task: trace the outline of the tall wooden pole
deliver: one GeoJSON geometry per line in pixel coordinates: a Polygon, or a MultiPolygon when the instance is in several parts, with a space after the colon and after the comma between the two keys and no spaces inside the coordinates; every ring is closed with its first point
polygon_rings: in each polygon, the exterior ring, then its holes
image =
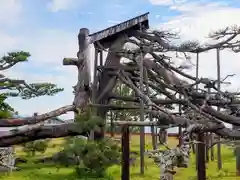
{"type": "MultiPolygon", "coordinates": [[[[220,72],[221,72],[220,65],[220,49],[217,48],[217,81],[218,79],[217,87],[219,92],[221,87],[220,84],[221,84],[220,79],[221,81],[220,77],[221,79],[220,75],[221,77],[220,72]]],[[[217,145],[217,152],[218,168],[219,170],[222,169],[222,165],[221,152],[221,145],[219,142],[217,145]]],[[[220,111],[220,107],[218,107],[217,110],[220,111]]],[[[220,138],[218,135],[218,139],[220,142],[220,138]]]]}
{"type": "Polygon", "coordinates": [[[197,155],[198,159],[197,164],[197,174],[198,178],[196,179],[201,180],[206,180],[206,175],[205,158],[205,152],[204,137],[204,133],[199,133],[197,137],[199,138],[197,140],[201,143],[198,143],[197,148],[197,155]]]}
{"type": "MultiPolygon", "coordinates": [[[[200,143],[199,142],[196,146],[196,165],[198,180],[206,180],[206,175],[205,158],[206,149],[205,146],[205,140],[204,133],[200,133],[198,134],[197,135],[197,139],[200,143]]],[[[199,53],[197,53],[196,71],[196,77],[198,80],[199,76],[199,53]]],[[[196,90],[198,91],[198,83],[196,86],[196,90]]]]}
{"type": "MultiPolygon", "coordinates": [[[[98,82],[97,78],[97,74],[98,58],[98,48],[95,47],[95,53],[94,64],[94,68],[93,81],[92,96],[92,100],[93,104],[96,103],[97,89],[97,80],[98,82]]],[[[94,130],[91,130],[90,133],[89,139],[92,140],[94,140],[94,130]]]]}
{"type": "Polygon", "coordinates": [[[129,163],[130,151],[130,147],[129,140],[130,142],[129,133],[129,126],[127,125],[123,125],[122,128],[122,167],[121,172],[122,170],[121,175],[122,173],[121,179],[124,180],[130,180],[130,172],[129,163]]]}
{"type": "Polygon", "coordinates": [[[100,54],[100,66],[103,66],[103,51],[101,49],[100,54]]]}
{"type": "Polygon", "coordinates": [[[95,54],[94,63],[94,67],[93,82],[92,95],[92,99],[93,103],[96,103],[96,99],[97,87],[97,73],[98,59],[98,50],[96,46],[95,49],[95,54]]]}
{"type": "MultiPolygon", "coordinates": [[[[197,55],[196,58],[196,79],[200,78],[199,77],[199,53],[195,54],[197,55]]],[[[196,84],[196,90],[198,90],[198,84],[196,84]]]]}
{"type": "MultiPolygon", "coordinates": [[[[234,152],[236,159],[236,176],[240,176],[240,144],[239,143],[235,143],[235,150],[234,151],[236,152],[234,152]]],[[[239,130],[240,126],[233,126],[233,128],[237,130],[238,128],[239,130]]],[[[240,117],[240,114],[238,113],[235,115],[238,117],[240,117]]]]}
{"type": "MultiPolygon", "coordinates": [[[[199,77],[199,53],[197,53],[196,56],[196,79],[200,78],[199,77]]],[[[195,155],[196,165],[196,171],[198,167],[197,168],[198,164],[198,158],[197,153],[195,148],[199,145],[197,145],[193,144],[192,146],[192,150],[195,155]]],[[[198,91],[198,84],[196,84],[196,91],[198,91]]]]}
{"type": "MultiPolygon", "coordinates": [[[[145,145],[145,127],[140,127],[140,174],[144,174],[144,161],[145,145]]],[[[143,82],[144,74],[143,55],[142,50],[140,53],[140,60],[139,64],[140,72],[140,88],[141,92],[144,92],[144,86],[143,82]]],[[[140,121],[144,121],[144,103],[142,99],[140,99],[140,121]]],[[[141,25],[141,31],[143,30],[141,25]]],[[[140,49],[142,48],[141,46],[140,49]]]]}
{"type": "Polygon", "coordinates": [[[208,150],[209,145],[209,141],[211,137],[210,133],[205,133],[205,158],[206,162],[209,162],[209,148],[208,150]]]}
{"type": "Polygon", "coordinates": [[[240,147],[239,143],[238,143],[235,148],[236,163],[236,176],[240,176],[240,147]]]}
{"type": "Polygon", "coordinates": [[[110,127],[111,131],[111,137],[114,137],[114,130],[113,117],[113,113],[111,109],[110,114],[111,128],[110,127]]]}
{"type": "MultiPolygon", "coordinates": [[[[145,145],[145,127],[140,127],[140,173],[143,174],[144,174],[144,161],[145,145]]],[[[140,73],[140,89],[142,93],[144,91],[143,80],[144,77],[142,76],[144,75],[143,68],[143,57],[141,52],[140,63],[139,62],[140,73]]],[[[140,99],[140,121],[144,121],[144,103],[142,99],[140,99]]]]}
{"type": "MultiPolygon", "coordinates": [[[[179,138],[179,146],[183,145],[182,144],[182,128],[183,127],[179,126],[179,130],[178,134],[179,138]]],[[[183,105],[179,104],[179,113],[181,117],[182,111],[182,106],[183,105]]],[[[182,97],[180,93],[179,95],[179,99],[183,98],[182,97]]]]}
{"type": "MultiPolygon", "coordinates": [[[[151,126],[151,130],[152,142],[152,146],[155,151],[157,148],[157,144],[155,132],[156,132],[155,129],[156,129],[155,126],[151,126]]],[[[146,82],[146,93],[149,94],[149,90],[148,79],[148,75],[147,68],[144,68],[144,79],[146,82]]],[[[153,117],[152,114],[149,114],[149,120],[152,121],[153,121],[153,117]]]]}
{"type": "MultiPolygon", "coordinates": [[[[99,64],[102,68],[103,64],[103,50],[100,50],[99,53],[100,58],[99,56],[100,61],[99,64]]],[[[98,80],[100,83],[101,79],[101,76],[99,75],[98,80]]]]}
{"type": "MultiPolygon", "coordinates": [[[[206,162],[209,162],[209,148],[208,148],[210,144],[211,140],[211,133],[207,133],[209,132],[205,133],[205,149],[206,147],[205,154],[206,155],[205,158],[206,162]]],[[[212,89],[208,88],[208,94],[210,94],[211,90],[212,89]]]]}
{"type": "Polygon", "coordinates": [[[210,150],[210,155],[211,161],[214,161],[214,146],[211,145],[214,143],[214,135],[212,132],[210,138],[211,138],[210,141],[211,146],[212,146],[210,150]]]}
{"type": "MultiPolygon", "coordinates": [[[[214,135],[215,134],[211,133],[209,135],[209,144],[210,146],[211,144],[210,153],[210,157],[211,161],[214,161],[214,146],[212,146],[212,145],[214,142],[214,135]]],[[[208,88],[208,93],[211,93],[211,88],[208,88]]]]}

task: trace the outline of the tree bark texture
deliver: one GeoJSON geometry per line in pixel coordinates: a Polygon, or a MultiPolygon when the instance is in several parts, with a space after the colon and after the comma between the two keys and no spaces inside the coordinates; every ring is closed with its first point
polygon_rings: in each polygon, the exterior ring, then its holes
{"type": "MultiPolygon", "coordinates": [[[[109,93],[111,93],[117,82],[117,77],[115,76],[109,76],[107,70],[103,70],[101,74],[100,73],[100,78],[98,91],[98,95],[96,101],[96,103],[104,104],[108,104],[109,103],[109,99],[108,97],[109,93]]],[[[126,36],[122,36],[115,40],[115,42],[113,42],[108,51],[108,54],[105,63],[105,67],[112,66],[119,66],[121,57],[117,55],[117,53],[116,52],[121,50],[126,42],[126,36]]],[[[102,107],[98,108],[97,114],[104,119],[106,118],[106,113],[109,110],[103,107],[101,108],[102,107]]],[[[102,129],[101,133],[97,133],[96,131],[94,139],[100,139],[104,137],[104,129],[102,126],[101,130],[102,129]]]]}

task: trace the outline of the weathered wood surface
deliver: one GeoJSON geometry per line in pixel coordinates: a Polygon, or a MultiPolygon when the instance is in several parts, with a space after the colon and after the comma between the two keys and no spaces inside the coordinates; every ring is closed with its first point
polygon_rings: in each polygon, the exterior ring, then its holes
{"type": "Polygon", "coordinates": [[[130,168],[129,164],[130,165],[129,161],[130,157],[130,142],[129,131],[129,127],[125,125],[125,126],[122,127],[122,175],[121,179],[124,180],[130,180],[130,168]]]}
{"type": "Polygon", "coordinates": [[[204,142],[204,137],[205,139],[204,133],[199,133],[197,136],[198,139],[197,140],[203,143],[199,143],[197,147],[197,179],[200,180],[206,180],[206,174],[205,157],[205,150],[206,150],[204,142]]]}
{"type": "MultiPolygon", "coordinates": [[[[220,61],[220,49],[218,48],[216,49],[217,55],[216,53],[217,57],[217,80],[218,84],[217,82],[217,88],[219,92],[221,89],[221,76],[220,61]]],[[[222,168],[222,164],[221,149],[221,144],[219,143],[217,145],[217,153],[218,169],[221,170],[222,168]]],[[[220,107],[217,107],[217,110],[220,111],[220,107]]],[[[218,138],[219,141],[221,140],[220,135],[218,138]]]]}
{"type": "MultiPolygon", "coordinates": [[[[128,20],[121,23],[105,29],[101,31],[94,33],[90,35],[91,39],[91,40],[93,43],[97,41],[99,41],[111,36],[115,35],[115,34],[129,29],[143,22],[148,21],[148,14],[150,13],[146,13],[141,15],[128,20]]],[[[146,26],[148,29],[148,22],[147,22],[146,26]]]]}
{"type": "Polygon", "coordinates": [[[90,51],[89,47],[90,43],[89,30],[85,28],[81,28],[78,37],[79,50],[77,54],[78,58],[77,66],[78,68],[78,78],[77,85],[74,87],[75,95],[73,104],[78,108],[80,108],[85,107],[89,99],[89,93],[90,73],[89,68],[90,62],[90,58],[89,51],[90,51]]]}
{"type": "MultiPolygon", "coordinates": [[[[117,76],[109,76],[107,70],[103,70],[101,74],[100,73],[100,78],[98,90],[98,93],[96,101],[97,104],[107,104],[109,103],[108,94],[112,91],[115,86],[117,82],[117,76]]],[[[126,41],[127,36],[121,36],[123,37],[119,37],[115,42],[113,42],[110,48],[105,62],[105,66],[119,66],[121,57],[116,54],[116,52],[123,48],[124,45],[126,41]]],[[[98,108],[98,110],[97,114],[103,118],[104,120],[108,109],[105,108],[103,106],[102,108],[98,108]]],[[[102,129],[102,133],[101,134],[97,134],[95,135],[95,139],[102,138],[104,135],[104,129],[102,129]]]]}

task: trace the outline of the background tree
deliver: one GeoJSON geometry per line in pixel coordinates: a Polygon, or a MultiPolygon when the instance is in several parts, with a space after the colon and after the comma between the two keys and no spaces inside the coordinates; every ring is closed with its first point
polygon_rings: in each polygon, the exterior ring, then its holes
{"type": "MultiPolygon", "coordinates": [[[[138,114],[139,116],[139,111],[137,110],[133,110],[124,109],[120,110],[113,110],[108,113],[107,120],[109,123],[111,120],[116,121],[138,121],[139,119],[138,114]]],[[[134,94],[133,90],[128,87],[124,84],[119,81],[118,82],[113,91],[114,94],[121,96],[129,97],[133,97],[134,95],[134,94]]],[[[120,107],[128,107],[135,106],[135,103],[133,102],[124,101],[120,100],[112,100],[112,104],[117,106],[120,107]]],[[[120,133],[121,131],[121,127],[114,127],[113,129],[115,133],[120,133]]],[[[132,132],[139,132],[139,128],[137,127],[131,127],[130,130],[132,132]]],[[[111,130],[111,126],[110,124],[106,126],[108,132],[112,131],[111,130]]]]}
{"type": "MultiPolygon", "coordinates": [[[[59,92],[63,91],[63,89],[61,88],[57,88],[56,84],[48,83],[33,83],[29,84],[27,83],[23,80],[11,79],[6,77],[1,72],[0,77],[0,86],[2,91],[1,95],[3,99],[7,97],[20,97],[23,99],[29,99],[35,97],[46,95],[52,96],[59,92]]],[[[21,51],[19,52],[14,52],[8,53],[0,59],[0,71],[6,70],[21,62],[27,62],[30,55],[28,52],[21,51]]]]}
{"type": "MultiPolygon", "coordinates": [[[[63,91],[63,88],[58,88],[57,85],[48,82],[44,83],[27,83],[25,80],[13,79],[6,77],[3,72],[4,71],[12,67],[18,63],[27,62],[29,57],[30,57],[30,53],[22,51],[17,52],[10,52],[3,56],[0,60],[0,77],[0,116],[1,120],[0,123],[0,127],[17,127],[10,131],[3,132],[4,137],[2,139],[6,140],[6,136],[11,135],[11,140],[20,143],[29,141],[26,139],[36,140],[41,137],[35,138],[35,136],[41,136],[42,138],[56,136],[48,130],[55,127],[43,127],[39,125],[35,125],[34,127],[30,127],[20,128],[20,126],[30,124],[34,124],[65,113],[75,109],[74,106],[71,105],[63,107],[51,112],[36,116],[25,118],[11,118],[15,111],[10,105],[5,102],[7,98],[12,97],[20,97],[25,100],[36,97],[47,95],[52,96],[59,92],[63,91]],[[32,137],[24,135],[24,131],[32,131],[32,137]],[[28,137],[24,140],[19,136],[20,134],[28,137]],[[45,136],[47,132],[47,137],[45,136]],[[16,134],[16,136],[13,135],[16,134]]],[[[66,125],[64,133],[66,129],[73,129],[72,125],[66,125]]],[[[1,146],[6,146],[11,145],[11,142],[6,142],[1,146]]],[[[62,127],[58,126],[58,131],[63,131],[62,127]]]]}
{"type": "Polygon", "coordinates": [[[46,140],[41,140],[33,141],[25,143],[22,145],[23,149],[24,152],[27,153],[28,156],[35,156],[37,152],[42,153],[42,154],[47,150],[48,144],[50,141],[50,139],[44,139],[46,140]]]}
{"type": "MultiPolygon", "coordinates": [[[[5,102],[6,99],[10,97],[20,97],[23,99],[28,99],[40,96],[47,95],[52,96],[59,92],[63,91],[63,89],[61,88],[57,88],[56,84],[46,83],[33,83],[29,84],[27,83],[23,80],[16,79],[12,79],[5,77],[3,73],[0,73],[0,91],[1,89],[0,98],[0,117],[2,118],[6,118],[11,117],[14,112],[14,108],[12,108],[9,104],[5,102]]],[[[29,57],[30,57],[30,53],[22,51],[18,51],[20,52],[11,52],[4,56],[0,59],[0,70],[1,72],[8,69],[12,67],[18,63],[27,62],[29,57]]]]}

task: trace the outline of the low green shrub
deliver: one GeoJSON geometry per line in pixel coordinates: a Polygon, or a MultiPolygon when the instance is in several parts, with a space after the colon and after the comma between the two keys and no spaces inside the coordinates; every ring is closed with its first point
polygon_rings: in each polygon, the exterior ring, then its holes
{"type": "Polygon", "coordinates": [[[46,140],[38,140],[25,143],[22,145],[23,149],[24,152],[27,153],[28,156],[35,156],[36,154],[36,152],[43,153],[45,152],[48,147],[48,144],[50,140],[48,139],[44,139],[46,140]]]}
{"type": "MultiPolygon", "coordinates": [[[[120,159],[120,150],[119,146],[110,140],[106,140],[106,139],[99,141],[88,141],[81,139],[77,137],[74,137],[67,141],[64,151],[66,156],[73,155],[76,160],[77,160],[77,164],[75,166],[76,173],[77,173],[79,177],[85,176],[94,177],[102,177],[106,176],[106,171],[108,168],[114,164],[118,163],[120,159]]],[[[68,159],[66,158],[62,158],[62,160],[66,161],[68,159]]],[[[65,165],[66,165],[67,162],[60,162],[65,165]]]]}

